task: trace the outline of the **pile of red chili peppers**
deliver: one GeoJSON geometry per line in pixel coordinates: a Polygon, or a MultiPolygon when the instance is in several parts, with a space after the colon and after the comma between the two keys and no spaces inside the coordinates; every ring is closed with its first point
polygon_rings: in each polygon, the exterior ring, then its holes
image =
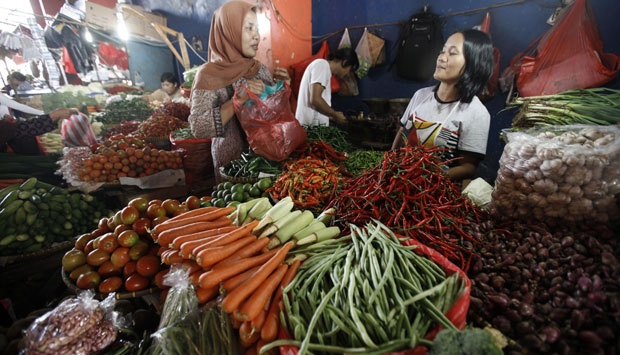
{"type": "Polygon", "coordinates": [[[337,220],[343,230],[347,229],[348,223],[362,225],[372,219],[379,220],[395,232],[412,238],[438,251],[466,272],[472,259],[472,244],[479,242],[463,230],[463,226],[479,221],[480,211],[471,201],[460,193],[460,189],[445,175],[441,168],[442,163],[436,153],[442,148],[426,148],[419,146],[407,146],[399,150],[385,153],[381,164],[354,179],[349,181],[327,207],[335,207],[337,220]]]}
{"type": "Polygon", "coordinates": [[[271,187],[266,191],[274,198],[281,199],[287,196],[291,197],[296,207],[311,210],[320,209],[329,202],[343,181],[343,175],[340,167],[328,160],[315,158],[310,156],[303,158],[290,160],[285,163],[282,169],[282,173],[271,187]]]}

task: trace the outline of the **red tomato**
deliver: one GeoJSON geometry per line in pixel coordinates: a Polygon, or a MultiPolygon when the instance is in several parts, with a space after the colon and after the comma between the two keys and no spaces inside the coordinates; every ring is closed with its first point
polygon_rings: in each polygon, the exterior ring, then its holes
{"type": "Polygon", "coordinates": [[[112,253],[119,245],[118,241],[117,240],[117,236],[113,233],[106,233],[105,235],[101,236],[98,244],[97,248],[108,253],[112,253]]]}
{"type": "Polygon", "coordinates": [[[131,292],[143,290],[147,288],[149,284],[149,279],[139,274],[134,274],[126,278],[125,283],[125,288],[126,290],[131,292]]]}
{"type": "Polygon", "coordinates": [[[122,223],[123,224],[128,225],[132,225],[140,216],[140,212],[136,207],[130,206],[126,206],[121,210],[121,214],[120,216],[122,223]]]}
{"type": "Polygon", "coordinates": [[[128,248],[133,246],[138,242],[140,238],[139,233],[134,230],[130,229],[120,233],[117,238],[118,244],[123,247],[128,247],[128,248]]]}
{"type": "Polygon", "coordinates": [[[123,285],[123,281],[121,277],[119,276],[112,276],[105,279],[99,284],[98,289],[100,293],[109,293],[118,291],[122,286],[123,285]]]}
{"type": "Polygon", "coordinates": [[[120,247],[113,251],[113,252],[110,257],[110,260],[113,265],[118,268],[122,268],[130,261],[129,252],[129,248],[125,247],[120,247]]]}
{"type": "Polygon", "coordinates": [[[138,197],[129,201],[128,206],[131,206],[135,208],[141,213],[145,213],[149,203],[148,200],[142,197],[138,197]]]}
{"type": "Polygon", "coordinates": [[[120,275],[122,270],[121,268],[116,266],[109,260],[107,260],[102,264],[98,267],[97,271],[102,278],[106,278],[112,276],[120,275]]]}
{"type": "Polygon", "coordinates": [[[201,203],[200,199],[197,196],[193,195],[189,195],[185,201],[187,205],[190,210],[196,209],[201,207],[201,203]]]}
{"type": "Polygon", "coordinates": [[[148,218],[140,218],[134,222],[132,226],[132,229],[137,232],[140,236],[145,236],[149,235],[149,230],[151,227],[151,220],[148,218]]]}
{"type": "Polygon", "coordinates": [[[123,276],[125,279],[132,275],[137,274],[136,263],[136,261],[129,260],[131,261],[127,262],[123,268],[123,276]]]}
{"type": "Polygon", "coordinates": [[[101,280],[101,276],[95,271],[87,271],[79,276],[76,281],[76,286],[82,289],[89,289],[96,288],[99,284],[101,280]]]}
{"type": "Polygon", "coordinates": [[[160,259],[156,256],[152,255],[145,255],[137,260],[137,273],[148,278],[149,278],[155,275],[161,268],[161,263],[160,259]]]}

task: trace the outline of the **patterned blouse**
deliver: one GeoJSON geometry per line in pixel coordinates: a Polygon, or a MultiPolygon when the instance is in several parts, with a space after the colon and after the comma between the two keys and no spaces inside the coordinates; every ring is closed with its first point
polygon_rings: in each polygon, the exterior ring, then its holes
{"type": "Polygon", "coordinates": [[[14,139],[21,139],[27,137],[32,137],[40,135],[54,130],[58,128],[57,124],[52,121],[49,115],[45,115],[37,116],[27,119],[17,120],[17,129],[13,138],[14,139]]]}
{"type": "MultiPolygon", "coordinates": [[[[235,116],[224,126],[222,122],[220,107],[226,102],[233,98],[234,92],[239,85],[246,83],[246,78],[241,78],[233,84],[223,88],[215,90],[204,90],[194,89],[192,92],[192,107],[190,116],[188,118],[194,136],[198,138],[211,138],[211,150],[214,168],[216,183],[220,183],[222,179],[218,169],[231,161],[240,158],[242,152],[247,149],[248,145],[246,136],[238,120],[235,116]]],[[[254,79],[260,79],[267,85],[275,85],[271,74],[265,66],[261,64],[261,67],[254,79]]]]}

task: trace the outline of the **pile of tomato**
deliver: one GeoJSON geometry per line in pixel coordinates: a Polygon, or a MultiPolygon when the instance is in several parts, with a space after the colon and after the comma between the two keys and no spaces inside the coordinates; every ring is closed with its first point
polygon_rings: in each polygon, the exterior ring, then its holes
{"type": "Polygon", "coordinates": [[[195,196],[190,196],[183,202],[174,199],[158,200],[150,200],[140,197],[134,199],[112,216],[100,219],[97,228],[91,232],[83,234],[77,237],[74,247],[63,256],[62,261],[63,270],[69,279],[80,289],[94,289],[101,293],[122,292],[135,292],[154,287],[165,288],[162,281],[169,268],[161,262],[159,254],[159,245],[153,242],[150,231],[156,225],[178,214],[201,207],[202,200],[195,196]]]}
{"type": "Polygon", "coordinates": [[[183,169],[183,162],[181,153],[177,151],[169,151],[157,149],[153,144],[146,143],[139,137],[135,137],[119,134],[109,138],[101,145],[96,145],[91,147],[92,154],[82,162],[82,166],[77,173],[79,181],[106,182],[116,182],[121,177],[144,177],[168,169],[183,169]]]}

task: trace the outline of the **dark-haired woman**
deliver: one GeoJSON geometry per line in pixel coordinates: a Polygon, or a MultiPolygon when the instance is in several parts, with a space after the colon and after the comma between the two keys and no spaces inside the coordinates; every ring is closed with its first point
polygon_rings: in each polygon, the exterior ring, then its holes
{"type": "Polygon", "coordinates": [[[434,78],[440,82],[436,86],[419,89],[413,96],[401,120],[401,126],[393,142],[392,149],[399,149],[407,140],[407,144],[420,144],[427,147],[436,146],[447,148],[443,156],[445,160],[453,159],[446,172],[451,180],[463,183],[463,188],[474,177],[478,164],[485,156],[490,122],[490,114],[476,95],[480,93],[491,76],[493,67],[493,50],[490,38],[483,32],[476,30],[465,30],[453,34],[447,40],[437,59],[434,78]]]}

